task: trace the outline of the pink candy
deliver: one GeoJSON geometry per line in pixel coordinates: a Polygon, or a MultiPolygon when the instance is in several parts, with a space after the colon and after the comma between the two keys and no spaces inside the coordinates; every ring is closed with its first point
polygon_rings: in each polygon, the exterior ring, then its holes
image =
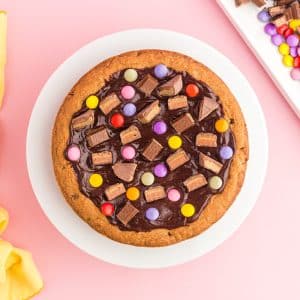
{"type": "Polygon", "coordinates": [[[294,80],[300,80],[300,68],[294,68],[293,70],[292,68],[291,74],[291,78],[294,80]]]}
{"type": "Polygon", "coordinates": [[[131,86],[127,85],[123,87],[122,86],[121,93],[121,94],[124,99],[128,100],[132,99],[135,95],[135,89],[131,86]]]}
{"type": "Polygon", "coordinates": [[[173,188],[169,190],[168,189],[167,195],[169,200],[175,202],[179,200],[181,195],[180,196],[180,192],[177,189],[173,188]]]}
{"type": "Polygon", "coordinates": [[[67,156],[70,161],[77,161],[79,160],[81,155],[80,148],[76,145],[72,145],[68,148],[67,152],[67,156]]]}
{"type": "Polygon", "coordinates": [[[136,151],[134,147],[130,146],[124,146],[121,151],[121,153],[122,157],[126,160],[130,160],[134,158],[136,154],[136,151]]]}

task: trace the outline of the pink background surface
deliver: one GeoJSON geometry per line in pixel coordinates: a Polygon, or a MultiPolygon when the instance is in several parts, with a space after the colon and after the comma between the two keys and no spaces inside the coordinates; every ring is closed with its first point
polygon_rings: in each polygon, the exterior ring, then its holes
{"type": "Polygon", "coordinates": [[[282,96],[214,1],[210,0],[144,1],[102,1],[96,0],[74,1],[51,0],[35,1],[0,0],[0,6],[9,12],[7,91],[4,105],[0,113],[0,203],[9,210],[12,219],[4,237],[16,245],[31,250],[45,281],[45,289],[36,299],[151,299],[179,299],[190,297],[215,300],[256,299],[299,299],[300,241],[299,237],[300,219],[300,197],[298,192],[300,163],[300,122],[287,104],[282,96]],[[165,28],[189,34],[209,43],[229,57],[246,76],[258,95],[266,117],[270,140],[270,155],[268,172],[262,193],[252,213],[234,235],[214,251],[190,263],[184,265],[161,270],[133,270],[111,265],[97,260],[82,252],[61,236],[49,222],[41,210],[32,191],[27,174],[25,159],[25,142],[27,126],[31,111],[41,88],[55,68],[82,45],[105,34],[136,27],[152,27],[165,28]]]}

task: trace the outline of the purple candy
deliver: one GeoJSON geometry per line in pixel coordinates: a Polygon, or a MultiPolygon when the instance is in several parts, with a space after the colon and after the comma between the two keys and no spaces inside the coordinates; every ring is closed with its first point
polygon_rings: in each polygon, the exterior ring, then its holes
{"type": "Polygon", "coordinates": [[[295,47],[290,47],[290,55],[293,57],[297,57],[298,56],[297,52],[297,48],[295,47]]]}
{"type": "Polygon", "coordinates": [[[153,221],[157,220],[159,216],[159,212],[158,209],[152,207],[147,209],[145,214],[147,219],[151,221],[153,221]]]}
{"type": "Polygon", "coordinates": [[[299,43],[299,39],[297,35],[295,34],[290,35],[288,36],[286,42],[287,40],[287,44],[291,47],[295,47],[298,46],[299,43]]]}
{"type": "Polygon", "coordinates": [[[257,16],[260,21],[263,22],[267,22],[269,21],[271,17],[269,13],[267,12],[269,11],[263,10],[260,12],[259,12],[257,16]]]}
{"type": "Polygon", "coordinates": [[[226,160],[231,158],[233,155],[233,151],[231,147],[229,146],[222,146],[219,152],[221,158],[226,160]]]}
{"type": "Polygon", "coordinates": [[[133,103],[130,103],[126,104],[123,108],[123,112],[125,116],[131,116],[135,115],[136,111],[136,107],[133,103]]]}
{"type": "Polygon", "coordinates": [[[271,39],[272,43],[277,46],[280,46],[285,40],[283,36],[279,34],[276,34],[272,36],[271,39]]]}
{"type": "Polygon", "coordinates": [[[271,36],[275,35],[277,33],[277,29],[276,27],[273,23],[269,23],[265,25],[264,29],[265,33],[271,36]]]}
{"type": "Polygon", "coordinates": [[[164,177],[166,176],[168,171],[166,165],[163,163],[159,163],[161,164],[157,164],[154,168],[154,174],[158,177],[164,177]]]}
{"type": "Polygon", "coordinates": [[[168,72],[168,68],[163,64],[159,64],[157,65],[156,65],[154,69],[154,73],[156,77],[161,79],[167,76],[169,71],[168,72]]]}
{"type": "Polygon", "coordinates": [[[153,126],[153,130],[156,134],[161,135],[165,133],[166,133],[167,129],[167,124],[163,121],[158,121],[156,122],[155,122],[153,126]]]}
{"type": "Polygon", "coordinates": [[[298,56],[300,56],[300,46],[299,48],[298,46],[297,51],[298,56]]]}

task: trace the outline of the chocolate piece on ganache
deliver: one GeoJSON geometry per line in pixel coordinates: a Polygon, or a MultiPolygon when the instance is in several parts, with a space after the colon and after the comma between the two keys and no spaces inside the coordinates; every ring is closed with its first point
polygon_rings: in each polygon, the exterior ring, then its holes
{"type": "Polygon", "coordinates": [[[158,92],[159,96],[169,96],[169,97],[177,95],[182,89],[183,86],[182,75],[179,74],[177,75],[162,85],[158,87],[158,92]]]}
{"type": "Polygon", "coordinates": [[[139,210],[134,207],[129,201],[127,201],[123,208],[120,211],[117,215],[117,218],[125,225],[127,225],[135,216],[139,211],[139,210]]]}
{"type": "Polygon", "coordinates": [[[118,162],[112,166],[113,171],[115,175],[116,176],[120,179],[126,182],[131,182],[134,178],[135,173],[137,166],[137,164],[135,163],[124,163],[118,162]]]}

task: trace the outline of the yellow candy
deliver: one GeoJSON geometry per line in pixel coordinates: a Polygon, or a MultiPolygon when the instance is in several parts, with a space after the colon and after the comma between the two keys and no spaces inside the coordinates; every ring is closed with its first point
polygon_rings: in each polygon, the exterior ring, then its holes
{"type": "Polygon", "coordinates": [[[278,48],[280,54],[284,55],[288,55],[290,50],[290,48],[288,44],[286,43],[282,43],[278,48]]]}
{"type": "Polygon", "coordinates": [[[222,133],[226,132],[229,128],[229,124],[227,120],[223,118],[220,118],[220,119],[216,121],[215,125],[215,129],[220,133],[222,133]]]}
{"type": "Polygon", "coordinates": [[[134,187],[129,187],[131,188],[128,188],[126,192],[126,196],[129,200],[134,201],[136,201],[140,196],[140,192],[138,188],[134,187]]]}
{"type": "Polygon", "coordinates": [[[181,212],[183,216],[188,217],[192,217],[195,213],[195,207],[191,204],[184,204],[181,208],[181,212]]]}
{"type": "Polygon", "coordinates": [[[179,136],[173,135],[175,136],[171,136],[168,140],[168,144],[171,149],[175,150],[181,147],[182,145],[182,140],[179,136]]]}
{"type": "Polygon", "coordinates": [[[89,178],[89,183],[91,187],[96,187],[94,188],[100,187],[103,183],[103,177],[99,174],[92,174],[89,178]]]}
{"type": "Polygon", "coordinates": [[[152,185],[154,183],[155,179],[154,175],[150,172],[145,172],[141,177],[141,183],[142,181],[143,185],[148,186],[152,185]]]}
{"type": "Polygon", "coordinates": [[[290,20],[289,27],[292,28],[294,30],[298,27],[300,26],[300,19],[295,19],[291,21],[290,20]]]}
{"type": "Polygon", "coordinates": [[[283,64],[287,67],[292,67],[294,62],[294,58],[290,55],[284,55],[283,58],[282,63],[283,61],[283,64]]]}
{"type": "Polygon", "coordinates": [[[86,100],[86,106],[91,109],[93,109],[97,108],[99,101],[98,97],[94,95],[89,96],[86,100]]]}

